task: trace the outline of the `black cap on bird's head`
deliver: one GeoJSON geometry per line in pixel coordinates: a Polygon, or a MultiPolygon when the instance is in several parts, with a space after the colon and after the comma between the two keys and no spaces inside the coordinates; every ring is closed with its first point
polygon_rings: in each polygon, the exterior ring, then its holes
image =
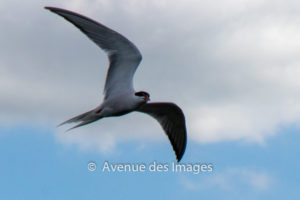
{"type": "Polygon", "coordinates": [[[150,100],[150,96],[149,93],[148,93],[144,91],[138,91],[140,92],[135,92],[135,96],[141,97],[144,101],[149,101],[150,100]]]}

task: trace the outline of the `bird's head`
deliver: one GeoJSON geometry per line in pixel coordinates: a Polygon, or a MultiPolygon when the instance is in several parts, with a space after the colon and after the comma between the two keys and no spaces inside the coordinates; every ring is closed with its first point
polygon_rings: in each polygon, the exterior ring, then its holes
{"type": "Polygon", "coordinates": [[[146,102],[150,100],[150,96],[149,93],[148,93],[144,91],[138,91],[140,92],[135,92],[135,96],[142,100],[142,101],[146,103],[146,102]]]}

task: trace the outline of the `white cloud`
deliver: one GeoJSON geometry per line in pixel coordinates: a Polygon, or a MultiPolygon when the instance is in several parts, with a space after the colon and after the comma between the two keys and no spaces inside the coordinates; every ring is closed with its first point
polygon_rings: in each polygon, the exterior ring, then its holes
{"type": "Polygon", "coordinates": [[[275,179],[268,174],[268,173],[260,171],[256,171],[252,169],[240,168],[231,168],[233,169],[228,169],[222,172],[216,172],[209,176],[202,177],[199,180],[195,179],[191,179],[187,177],[183,177],[181,181],[184,186],[188,189],[193,190],[199,190],[216,189],[220,190],[231,191],[237,193],[241,191],[245,191],[245,188],[247,188],[247,191],[264,191],[270,189],[274,183],[275,179]]]}
{"type": "MultiPolygon", "coordinates": [[[[190,0],[173,2],[169,0],[159,1],[139,1],[133,0],[113,1],[109,0],[93,1],[72,0],[70,1],[49,1],[46,5],[63,7],[89,16],[124,34],[138,46],[143,55],[143,61],[135,76],[136,89],[149,91],[152,101],[173,101],[182,107],[186,115],[189,138],[202,143],[230,140],[243,140],[262,143],[265,138],[276,133],[281,126],[300,122],[300,59],[298,55],[300,51],[299,27],[300,15],[296,9],[300,2],[291,0],[279,0],[205,1],[190,0]]],[[[97,106],[101,101],[101,95],[108,63],[105,55],[79,31],[65,20],[43,9],[44,1],[31,1],[21,2],[13,0],[0,3],[0,22],[4,28],[0,33],[1,50],[0,61],[0,120],[4,123],[28,123],[37,124],[42,121],[52,126],[66,119],[97,106]]],[[[103,152],[112,147],[120,140],[145,138],[158,139],[166,139],[156,121],[140,114],[135,114],[117,119],[106,120],[79,129],[77,133],[67,137],[58,134],[60,140],[67,143],[80,143],[83,147],[96,146],[103,152]]]]}

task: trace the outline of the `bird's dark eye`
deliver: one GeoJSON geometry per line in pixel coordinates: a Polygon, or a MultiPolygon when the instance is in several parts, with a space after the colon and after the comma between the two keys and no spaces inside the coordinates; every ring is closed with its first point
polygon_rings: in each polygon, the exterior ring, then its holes
{"type": "Polygon", "coordinates": [[[141,91],[138,92],[137,93],[136,91],[135,96],[143,97],[148,96],[146,97],[150,97],[150,96],[147,92],[141,91]]]}
{"type": "Polygon", "coordinates": [[[136,91],[135,96],[138,96],[143,97],[145,95],[141,92],[137,92],[136,91]]]}

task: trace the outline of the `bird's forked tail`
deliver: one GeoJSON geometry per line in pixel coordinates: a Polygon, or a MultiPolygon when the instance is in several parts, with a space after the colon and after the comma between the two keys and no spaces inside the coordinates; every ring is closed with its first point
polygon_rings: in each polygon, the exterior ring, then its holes
{"type": "Polygon", "coordinates": [[[72,127],[65,132],[72,130],[70,129],[72,129],[85,125],[86,125],[93,122],[98,120],[102,118],[102,117],[98,115],[99,111],[95,112],[95,110],[91,110],[89,111],[74,117],[66,121],[65,121],[58,125],[58,127],[69,123],[73,123],[82,122],[76,125],[77,126],[72,127]]]}

